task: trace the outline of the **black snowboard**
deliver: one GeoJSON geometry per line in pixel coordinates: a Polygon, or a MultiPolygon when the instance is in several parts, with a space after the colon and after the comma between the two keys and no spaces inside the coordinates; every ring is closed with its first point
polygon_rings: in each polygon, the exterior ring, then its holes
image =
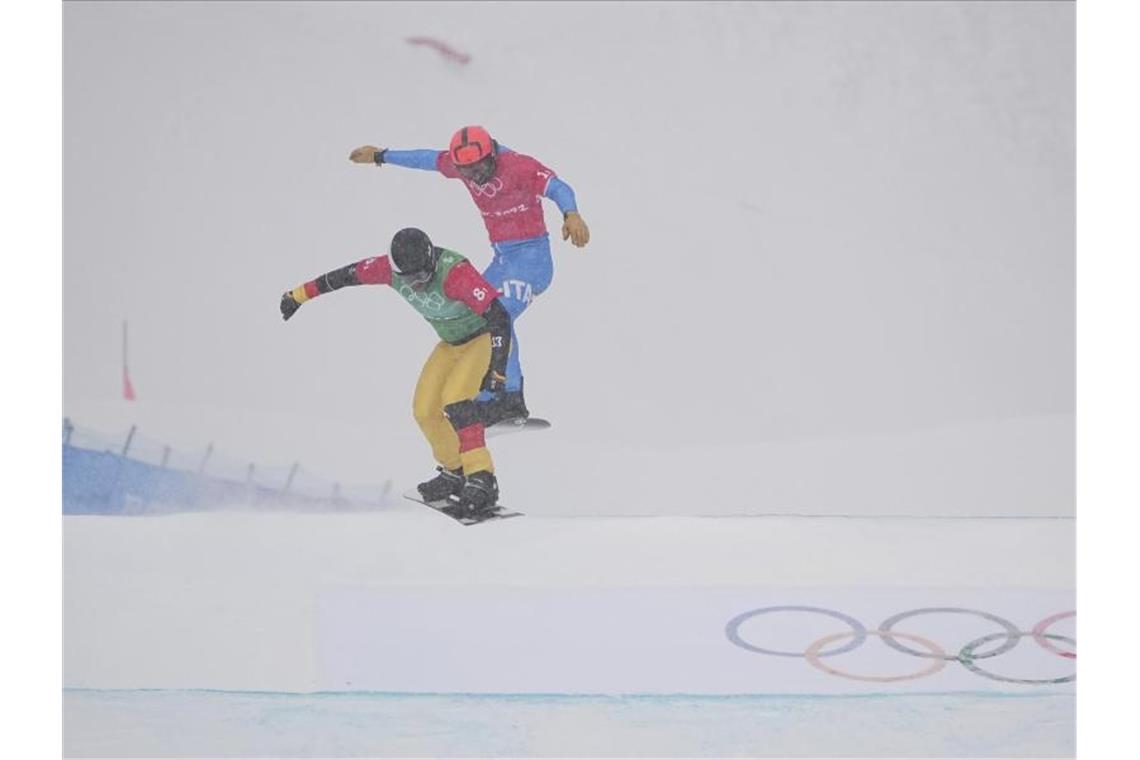
{"type": "Polygon", "coordinates": [[[464,525],[473,525],[489,521],[506,519],[514,517],[523,516],[524,513],[510,510],[502,505],[497,505],[494,509],[481,513],[477,518],[465,515],[460,515],[455,497],[445,500],[430,502],[424,500],[418,490],[414,489],[405,493],[404,497],[410,500],[426,506],[457,521],[464,525]]]}

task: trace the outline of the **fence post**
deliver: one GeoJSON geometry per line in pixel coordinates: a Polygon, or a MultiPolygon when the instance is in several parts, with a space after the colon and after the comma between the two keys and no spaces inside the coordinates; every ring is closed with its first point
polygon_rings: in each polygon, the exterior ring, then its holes
{"type": "Polygon", "coordinates": [[[280,493],[283,496],[287,495],[291,487],[295,475],[299,467],[299,462],[294,462],[291,468],[284,485],[280,493]]]}
{"type": "Polygon", "coordinates": [[[132,425],[129,431],[126,439],[123,445],[120,455],[121,457],[126,458],[130,446],[137,427],[136,425],[132,425]]]}
{"type": "Polygon", "coordinates": [[[163,449],[163,453],[160,465],[161,468],[166,468],[169,458],[171,451],[170,445],[164,445],[163,449]]]}
{"type": "Polygon", "coordinates": [[[197,473],[200,476],[204,474],[207,463],[213,451],[213,445],[211,441],[207,447],[197,473]]]}
{"type": "Polygon", "coordinates": [[[74,427],[69,418],[65,417],[63,421],[63,444],[66,446],[70,446],[71,437],[74,427]]]}

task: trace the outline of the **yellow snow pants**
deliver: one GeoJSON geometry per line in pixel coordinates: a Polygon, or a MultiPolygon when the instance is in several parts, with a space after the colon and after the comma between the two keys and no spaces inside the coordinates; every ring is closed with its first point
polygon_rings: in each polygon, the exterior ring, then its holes
{"type": "Polygon", "coordinates": [[[491,351],[490,334],[484,333],[458,346],[440,341],[426,360],[416,385],[412,413],[431,447],[434,458],[443,467],[453,471],[462,465],[465,475],[484,470],[493,472],[493,463],[484,441],[484,429],[475,400],[490,365],[491,351]]]}

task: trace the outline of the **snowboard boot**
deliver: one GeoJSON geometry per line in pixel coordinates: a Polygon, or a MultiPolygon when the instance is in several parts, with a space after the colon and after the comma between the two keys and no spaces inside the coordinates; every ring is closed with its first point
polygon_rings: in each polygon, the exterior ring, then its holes
{"type": "Polygon", "coordinates": [[[459,494],[457,509],[463,516],[477,516],[481,513],[489,512],[494,510],[499,494],[497,480],[492,472],[482,470],[469,474],[459,494]]]}
{"type": "Polygon", "coordinates": [[[526,420],[530,415],[524,400],[522,383],[518,391],[501,391],[489,400],[483,404],[483,421],[485,427],[506,422],[521,422],[526,420]]]}
{"type": "Polygon", "coordinates": [[[437,467],[439,474],[435,477],[417,486],[417,490],[425,501],[432,502],[444,501],[450,497],[458,495],[464,487],[465,480],[462,468],[453,471],[442,467],[437,467]]]}

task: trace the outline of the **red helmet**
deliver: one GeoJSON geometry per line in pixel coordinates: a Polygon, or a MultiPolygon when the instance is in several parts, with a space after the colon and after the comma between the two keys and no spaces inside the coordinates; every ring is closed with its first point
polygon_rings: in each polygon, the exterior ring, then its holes
{"type": "Polygon", "coordinates": [[[462,166],[473,164],[494,153],[494,144],[490,135],[482,126],[464,126],[453,135],[450,144],[449,153],[455,165],[462,166]]]}

